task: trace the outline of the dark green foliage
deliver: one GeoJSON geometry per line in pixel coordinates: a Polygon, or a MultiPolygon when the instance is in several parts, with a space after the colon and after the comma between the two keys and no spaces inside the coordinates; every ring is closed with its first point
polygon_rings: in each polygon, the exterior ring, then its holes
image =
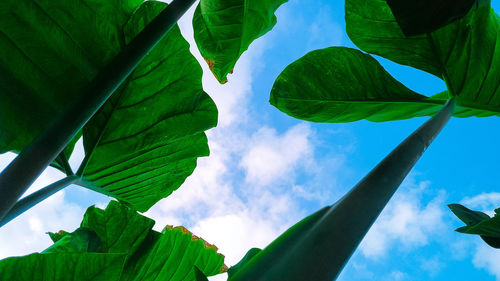
{"type": "Polygon", "coordinates": [[[463,221],[466,225],[455,230],[462,233],[480,235],[485,242],[492,247],[500,249],[500,208],[495,210],[495,215],[491,218],[486,214],[478,211],[474,211],[467,208],[459,204],[452,204],[448,205],[451,210],[459,219],[463,221]]]}
{"type": "MultiPolygon", "coordinates": [[[[189,51],[189,45],[182,37],[179,30],[176,26],[157,45],[84,128],[84,144],[86,155],[83,165],[79,171],[90,188],[118,199],[141,211],[145,211],[159,200],[167,196],[180,186],[196,167],[196,158],[209,154],[206,137],[203,131],[215,126],[217,122],[217,110],[212,100],[202,89],[201,80],[202,70],[189,51]]],[[[142,5],[130,19],[124,28],[124,39],[126,44],[167,5],[163,3],[150,1],[142,5]]]]}
{"type": "Polygon", "coordinates": [[[254,1],[236,0],[201,0],[196,9],[193,17],[194,37],[199,50],[207,62],[211,70],[219,82],[223,83],[227,82],[227,74],[231,73],[238,59],[254,40],[271,30],[276,23],[276,18],[274,13],[280,5],[289,0],[258,0],[254,1]]]}
{"type": "Polygon", "coordinates": [[[347,122],[365,119],[372,121],[388,121],[435,114],[441,105],[454,96],[457,105],[453,115],[459,117],[500,115],[500,48],[496,42],[500,42],[499,18],[491,8],[489,1],[481,1],[471,9],[465,17],[428,34],[405,37],[385,0],[364,1],[360,0],[346,0],[346,23],[348,35],[356,45],[364,51],[384,57],[395,62],[411,66],[431,73],[443,79],[449,91],[428,97],[413,92],[406,88],[389,75],[374,59],[357,51],[344,48],[331,48],[314,51],[288,66],[277,79],[273,87],[270,100],[278,109],[296,118],[319,122],[347,122]]]}
{"type": "Polygon", "coordinates": [[[474,4],[482,0],[441,0],[437,1],[433,0],[386,0],[391,9],[391,10],[404,34],[408,36],[416,35],[431,32],[447,24],[464,16],[474,4]]]}
{"type": "Polygon", "coordinates": [[[7,0],[0,3],[0,44],[2,51],[0,55],[0,134],[0,153],[8,151],[21,151],[38,134],[66,107],[73,101],[90,79],[124,47],[122,28],[126,23],[131,15],[140,5],[143,0],[127,0],[91,1],[76,0],[64,1],[23,0],[17,1],[7,0]]]}
{"type": "MultiPolygon", "coordinates": [[[[189,51],[189,45],[182,37],[176,26],[146,57],[135,70],[83,129],[84,144],[86,155],[78,174],[82,179],[77,182],[84,186],[113,197],[140,211],[145,211],[159,200],[167,196],[177,189],[194,170],[197,157],[209,155],[205,131],[217,124],[217,110],[212,100],[202,89],[201,80],[202,70],[189,51]]],[[[63,1],[9,1],[0,5],[0,21],[2,52],[0,56],[0,79],[4,79],[0,86],[0,152],[21,150],[72,102],[91,79],[137,35],[168,4],[152,1],[144,2],[136,0],[90,1],[79,0],[63,1]]],[[[80,134],[68,145],[62,158],[58,158],[53,165],[65,172],[65,162],[80,134]]]]}

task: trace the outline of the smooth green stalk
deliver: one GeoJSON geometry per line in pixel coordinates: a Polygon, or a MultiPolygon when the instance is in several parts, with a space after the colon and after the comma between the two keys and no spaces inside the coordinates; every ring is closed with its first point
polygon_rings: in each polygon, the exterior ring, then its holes
{"type": "Polygon", "coordinates": [[[0,222],[0,227],[6,224],[15,218],[47,198],[66,187],[74,183],[78,183],[79,177],[73,175],[62,179],[43,188],[33,193],[18,201],[10,210],[4,217],[0,222]]]}
{"type": "Polygon", "coordinates": [[[453,113],[454,101],[450,100],[439,113],[424,124],[398,146],[349,192],[326,211],[320,211],[321,217],[317,218],[313,215],[312,223],[306,223],[307,227],[291,227],[292,232],[287,231],[268,247],[254,257],[229,280],[234,281],[301,281],[305,280],[330,281],[336,278],[367,232],[406,176],[423,153],[445,125],[453,113]]]}
{"type": "Polygon", "coordinates": [[[164,10],[135,38],[120,53],[116,58],[95,77],[79,96],[78,100],[59,115],[57,119],[13,160],[0,175],[0,219],[4,217],[20,197],[42,172],[63,150],[70,141],[83,127],[127,77],[147,54],[174,25],[177,21],[196,0],[175,0],[164,10]]]}

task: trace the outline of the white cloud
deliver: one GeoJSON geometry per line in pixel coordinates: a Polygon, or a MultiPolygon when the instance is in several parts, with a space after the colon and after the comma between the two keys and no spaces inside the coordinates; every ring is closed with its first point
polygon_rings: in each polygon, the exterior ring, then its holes
{"type": "Polygon", "coordinates": [[[475,256],[474,254],[473,263],[477,268],[481,268],[487,270],[490,274],[495,275],[497,281],[500,281],[500,250],[492,248],[482,241],[477,245],[475,256]]]}
{"type": "Polygon", "coordinates": [[[38,252],[43,250],[52,244],[50,237],[44,233],[62,230],[72,231],[79,226],[84,212],[84,209],[74,203],[70,203],[65,200],[65,191],[61,191],[29,210],[11,222],[0,228],[0,243],[2,246],[0,249],[0,259],[11,256],[25,255],[32,252],[38,252]]]}
{"type": "MultiPolygon", "coordinates": [[[[210,157],[198,159],[198,165],[193,175],[189,177],[179,190],[157,204],[145,214],[157,220],[155,228],[159,229],[168,224],[184,225],[197,235],[216,245],[226,257],[226,264],[232,265],[239,261],[251,247],[264,247],[295,222],[305,216],[304,210],[300,209],[292,187],[297,185],[293,176],[295,169],[301,168],[308,169],[317,165],[313,159],[314,145],[314,133],[308,124],[300,124],[292,127],[282,133],[278,133],[275,129],[249,120],[247,115],[251,91],[252,77],[262,64],[260,58],[267,46],[267,39],[263,38],[254,42],[246,53],[242,55],[227,83],[221,87],[214,78],[195,47],[190,49],[204,68],[203,82],[205,91],[214,99],[219,110],[219,125],[208,132],[210,157]],[[280,184],[273,184],[285,177],[289,179],[286,190],[280,184]],[[256,185],[266,185],[265,188],[256,188],[256,185]]],[[[187,15],[180,23],[183,34],[193,47],[191,20],[187,15]]],[[[300,183],[302,194],[307,192],[307,183],[300,183]]],[[[225,280],[225,275],[210,278],[210,280],[225,280]]]]}
{"type": "Polygon", "coordinates": [[[409,180],[405,181],[400,189],[386,207],[368,233],[360,245],[360,249],[364,256],[370,258],[377,258],[385,255],[390,249],[396,245],[401,249],[410,249],[427,245],[432,238],[438,233],[445,231],[447,227],[444,221],[444,195],[442,192],[429,202],[423,202],[421,196],[423,192],[430,183],[426,181],[421,182],[417,185],[411,182],[411,175],[409,180]]]}
{"type": "Polygon", "coordinates": [[[295,169],[299,167],[304,168],[312,158],[313,148],[310,140],[312,132],[309,125],[305,123],[301,123],[288,130],[284,135],[278,136],[276,130],[267,127],[263,127],[254,134],[251,139],[239,165],[244,168],[246,172],[246,181],[251,184],[260,185],[267,185],[272,184],[279,180],[288,182],[290,178],[294,175],[295,169]]]}
{"type": "Polygon", "coordinates": [[[460,202],[467,207],[473,209],[478,209],[485,212],[489,213],[490,215],[493,214],[493,210],[500,207],[500,192],[493,192],[489,193],[482,193],[478,195],[471,197],[466,197],[460,202]]]}

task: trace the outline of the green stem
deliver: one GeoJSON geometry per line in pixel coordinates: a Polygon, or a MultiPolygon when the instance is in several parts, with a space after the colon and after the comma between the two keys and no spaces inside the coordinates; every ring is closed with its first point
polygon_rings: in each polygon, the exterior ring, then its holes
{"type": "Polygon", "coordinates": [[[22,195],[41,173],[59,154],[77,133],[107,100],[147,54],[174,25],[177,21],[196,0],[175,0],[169,5],[126,46],[111,63],[100,72],[80,94],[78,100],[59,115],[57,119],[14,159],[4,170],[0,175],[0,219],[4,217],[22,195]]]}
{"type": "Polygon", "coordinates": [[[63,151],[58,155],[58,162],[62,167],[64,170],[67,176],[75,175],[69,164],[66,156],[63,149],[63,151]]]}
{"type": "Polygon", "coordinates": [[[287,231],[268,247],[255,256],[229,280],[234,281],[270,281],[279,280],[296,281],[303,280],[330,281],[336,279],[344,266],[387,203],[420,157],[448,121],[453,113],[454,101],[450,100],[437,115],[426,122],[400,144],[349,192],[326,211],[319,211],[297,226],[291,228],[292,232],[287,231]]]}
{"type": "Polygon", "coordinates": [[[15,218],[47,198],[69,185],[75,183],[79,180],[79,177],[72,175],[60,180],[41,189],[33,193],[18,201],[10,210],[4,217],[0,222],[0,227],[6,224],[15,218]]]}

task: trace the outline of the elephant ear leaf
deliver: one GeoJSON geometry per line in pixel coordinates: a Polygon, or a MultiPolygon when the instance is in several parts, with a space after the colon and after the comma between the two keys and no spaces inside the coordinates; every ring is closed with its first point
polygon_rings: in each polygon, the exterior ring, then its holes
{"type": "MultiPolygon", "coordinates": [[[[82,176],[82,184],[89,188],[113,197],[139,211],[145,211],[162,198],[166,197],[179,187],[193,171],[198,157],[205,156],[209,153],[205,131],[217,124],[217,109],[210,97],[203,91],[201,83],[202,70],[189,50],[189,45],[180,34],[179,28],[175,26],[156,46],[83,129],[85,158],[77,174],[82,176]]],[[[128,42],[168,4],[148,0],[134,14],[124,28],[124,38],[128,42]]]]}
{"type": "Polygon", "coordinates": [[[194,37],[201,54],[207,62],[214,75],[221,84],[227,82],[227,74],[231,73],[238,59],[254,40],[271,30],[276,23],[276,17],[274,13],[282,3],[288,2],[285,0],[264,0],[256,1],[234,0],[201,0],[196,9],[193,17],[194,37]]]}
{"type": "Polygon", "coordinates": [[[94,207],[89,207],[84,215],[81,225],[82,228],[90,229],[95,232],[97,236],[101,238],[103,251],[117,253],[131,253],[135,251],[146,237],[154,225],[154,221],[144,216],[139,215],[134,211],[115,201],[110,201],[105,210],[94,207]]]}
{"type": "Polygon", "coordinates": [[[427,116],[434,115],[441,108],[445,101],[440,99],[431,99],[412,91],[390,76],[374,58],[357,50],[344,47],[331,47],[324,49],[313,51],[286,67],[276,80],[271,93],[270,102],[280,110],[296,118],[316,122],[350,122],[365,119],[376,122],[411,118],[418,116],[427,116]]]}
{"type": "MultiPolygon", "coordinates": [[[[91,1],[79,0],[71,1],[59,0],[43,1],[21,0],[6,0],[0,2],[0,45],[2,50],[0,57],[0,153],[11,151],[18,153],[25,147],[53,121],[61,111],[77,98],[83,88],[125,45],[122,34],[122,29],[129,17],[141,4],[143,0],[125,0],[91,1]]],[[[65,152],[67,158],[71,155],[72,145],[65,152]]]]}
{"type": "Polygon", "coordinates": [[[455,231],[468,234],[475,234],[480,235],[483,240],[489,245],[495,248],[500,248],[500,216],[499,212],[495,209],[495,215],[491,218],[486,214],[478,211],[474,211],[467,208],[459,204],[450,204],[449,207],[454,214],[467,225],[460,228],[455,231]]]}
{"type": "Polygon", "coordinates": [[[93,207],[88,209],[82,222],[82,227],[71,233],[62,231],[51,235],[57,242],[41,253],[20,257],[8,258],[0,261],[0,276],[6,280],[23,280],[57,281],[74,280],[76,275],[81,280],[100,280],[104,281],[115,280],[125,281],[162,280],[176,281],[193,280],[206,280],[206,277],[224,272],[228,269],[224,264],[224,257],[217,252],[217,248],[196,236],[183,227],[166,227],[162,232],[152,231],[153,221],[139,214],[135,211],[115,201],[111,201],[105,210],[93,207]]]}
{"type": "Polygon", "coordinates": [[[59,252],[55,253],[36,253],[21,257],[12,257],[0,261],[0,274],[3,280],[30,281],[57,281],[74,280],[76,275],[78,280],[87,281],[102,281],[117,280],[123,267],[125,255],[119,254],[108,254],[80,252],[59,252]]]}
{"type": "MultiPolygon", "coordinates": [[[[360,0],[346,0],[346,24],[347,32],[352,41],[361,49],[369,53],[376,54],[400,64],[408,65],[435,75],[445,80],[450,96],[455,97],[458,111],[454,113],[459,117],[500,115],[500,67],[500,37],[499,16],[491,9],[489,0],[477,1],[465,16],[430,33],[407,37],[403,33],[387,2],[383,0],[364,1],[360,0]]],[[[432,16],[432,9],[428,9],[428,16],[432,16]]],[[[453,1],[460,6],[463,1],[453,1]]]]}
{"type": "Polygon", "coordinates": [[[139,251],[127,262],[125,270],[122,276],[122,280],[127,281],[156,280],[168,280],[173,281],[192,280],[196,280],[197,276],[195,267],[206,276],[210,276],[225,272],[228,268],[224,264],[224,257],[217,253],[217,248],[200,238],[195,236],[183,227],[175,227],[167,226],[161,233],[153,232],[141,247],[148,251],[139,251]]]}
{"type": "Polygon", "coordinates": [[[429,0],[386,0],[394,16],[405,35],[408,36],[423,34],[431,32],[460,18],[466,15],[472,6],[478,0],[443,0],[439,1],[429,0]]]}

